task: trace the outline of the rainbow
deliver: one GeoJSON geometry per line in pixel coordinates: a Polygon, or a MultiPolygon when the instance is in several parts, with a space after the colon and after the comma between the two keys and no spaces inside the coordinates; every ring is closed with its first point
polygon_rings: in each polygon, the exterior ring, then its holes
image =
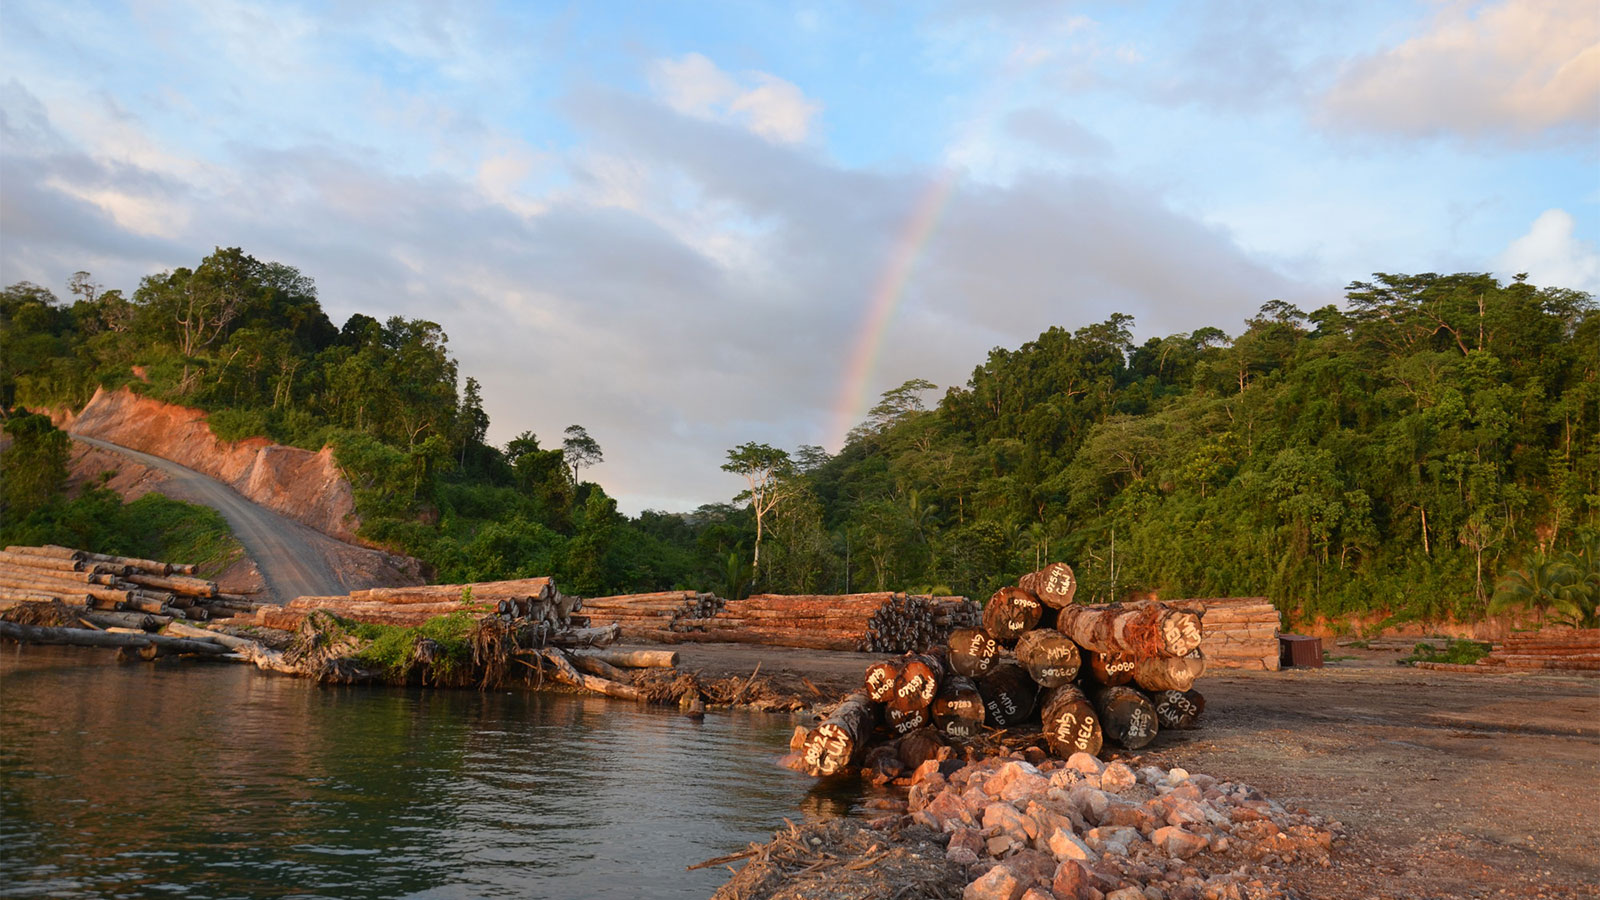
{"type": "Polygon", "coordinates": [[[889,323],[904,296],[914,267],[950,199],[957,180],[957,173],[952,167],[932,181],[915,205],[903,231],[895,241],[886,265],[875,282],[855,344],[846,366],[840,392],[833,410],[830,447],[837,451],[843,444],[849,430],[861,420],[868,408],[868,386],[877,363],[889,323]]]}

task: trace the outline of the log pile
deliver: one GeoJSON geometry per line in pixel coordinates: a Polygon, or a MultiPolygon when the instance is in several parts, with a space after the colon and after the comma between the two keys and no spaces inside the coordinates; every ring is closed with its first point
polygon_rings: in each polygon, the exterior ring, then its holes
{"type": "Polygon", "coordinates": [[[1074,753],[1099,754],[1107,744],[1134,751],[1149,744],[1164,729],[1196,728],[1205,708],[1204,697],[1192,687],[1209,662],[1203,650],[1209,634],[1197,609],[1155,602],[1087,606],[1072,603],[1077,581],[1068,565],[1056,563],[996,592],[982,611],[980,627],[953,628],[943,646],[874,663],[866,668],[862,690],[850,696],[816,728],[797,733],[787,765],[818,777],[858,768],[869,781],[895,781],[941,747],[986,739],[985,730],[1029,728],[1040,751],[1066,758],[1074,753]]]}
{"type": "Polygon", "coordinates": [[[827,650],[902,653],[942,644],[952,629],[977,622],[978,606],[964,597],[920,596],[888,591],[845,595],[786,595],[762,594],[727,602],[710,618],[693,620],[681,631],[656,633],[654,639],[670,642],[697,641],[748,643],[827,650]]]}
{"type": "Polygon", "coordinates": [[[1165,600],[1169,607],[1201,615],[1206,633],[1200,648],[1208,667],[1278,671],[1280,667],[1280,653],[1278,639],[1280,618],[1276,607],[1265,597],[1165,600]]]}
{"type": "Polygon", "coordinates": [[[56,600],[68,606],[104,612],[127,612],[167,619],[221,619],[252,614],[261,604],[236,595],[222,594],[215,582],[195,577],[196,566],[95,553],[52,545],[38,546],[10,546],[0,553],[0,609],[23,603],[48,603],[56,600]]]}
{"type": "Polygon", "coordinates": [[[1477,665],[1515,670],[1600,671],[1600,629],[1579,629],[1560,627],[1548,627],[1535,632],[1514,633],[1495,646],[1491,653],[1477,661],[1477,665]]]}
{"type": "Polygon", "coordinates": [[[359,623],[415,627],[437,617],[463,611],[476,618],[495,616],[508,620],[520,620],[554,633],[588,623],[573,615],[582,605],[582,599],[559,593],[551,578],[542,577],[491,582],[365,589],[338,596],[304,596],[295,598],[283,607],[261,607],[253,624],[284,630],[295,630],[313,611],[322,610],[359,623]]]}
{"type": "Polygon", "coordinates": [[[715,617],[726,602],[712,593],[689,591],[660,592],[588,598],[583,601],[584,608],[593,624],[618,624],[626,641],[659,640],[663,632],[682,632],[703,631],[703,621],[715,617]]]}

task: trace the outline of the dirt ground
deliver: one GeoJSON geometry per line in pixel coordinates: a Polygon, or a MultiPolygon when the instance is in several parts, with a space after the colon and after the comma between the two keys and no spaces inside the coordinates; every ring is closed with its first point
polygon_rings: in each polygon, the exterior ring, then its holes
{"type": "MultiPolygon", "coordinates": [[[[1290,885],[1308,898],[1600,897],[1600,679],[1556,674],[1463,674],[1418,670],[1394,664],[1400,653],[1338,649],[1338,654],[1358,657],[1334,661],[1319,669],[1292,669],[1276,673],[1217,670],[1196,685],[1208,701],[1202,729],[1166,734],[1142,754],[1143,760],[1253,784],[1284,804],[1338,819],[1349,833],[1329,868],[1296,871],[1290,885]]],[[[859,684],[862,670],[880,656],[737,645],[679,644],[680,668],[712,676],[750,673],[758,663],[776,687],[815,697],[806,680],[830,697],[859,684]]]]}

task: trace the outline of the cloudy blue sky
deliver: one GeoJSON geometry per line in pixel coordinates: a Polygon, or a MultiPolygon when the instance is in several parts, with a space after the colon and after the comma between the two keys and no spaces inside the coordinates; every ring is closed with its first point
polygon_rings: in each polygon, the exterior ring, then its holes
{"type": "Polygon", "coordinates": [[[0,10],[0,283],[30,280],[59,291],[78,269],[130,291],[143,275],[197,262],[215,246],[235,246],[310,274],[336,323],[353,312],[430,318],[444,325],[464,372],[481,378],[497,443],[527,428],[551,442],[568,423],[583,423],[604,447],[607,461],[589,472],[631,512],[728,499],[741,484],[717,468],[726,448],[745,441],[836,446],[865,401],[913,376],[960,385],[991,346],[1015,347],[1053,324],[1076,328],[1118,311],[1134,314],[1140,337],[1215,325],[1232,332],[1265,301],[1282,298],[1312,309],[1371,272],[1487,271],[1600,293],[1600,7],[1591,0],[1468,2],[993,2],[772,4],[91,2],[7,0],[0,10]],[[874,297],[891,299],[881,342],[871,328],[874,297]]]}

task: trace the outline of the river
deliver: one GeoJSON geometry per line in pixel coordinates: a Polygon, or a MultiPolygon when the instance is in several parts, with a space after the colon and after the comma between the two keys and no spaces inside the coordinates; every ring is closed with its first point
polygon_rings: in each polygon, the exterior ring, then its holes
{"type": "Polygon", "coordinates": [[[774,765],[795,725],[789,717],[714,711],[700,723],[670,710],[564,694],[322,686],[241,666],[178,661],[118,664],[104,651],[0,645],[0,896],[110,897],[478,898],[707,898],[727,877],[726,868],[685,872],[685,866],[766,839],[784,820],[856,814],[857,795],[830,791],[774,765]]]}

